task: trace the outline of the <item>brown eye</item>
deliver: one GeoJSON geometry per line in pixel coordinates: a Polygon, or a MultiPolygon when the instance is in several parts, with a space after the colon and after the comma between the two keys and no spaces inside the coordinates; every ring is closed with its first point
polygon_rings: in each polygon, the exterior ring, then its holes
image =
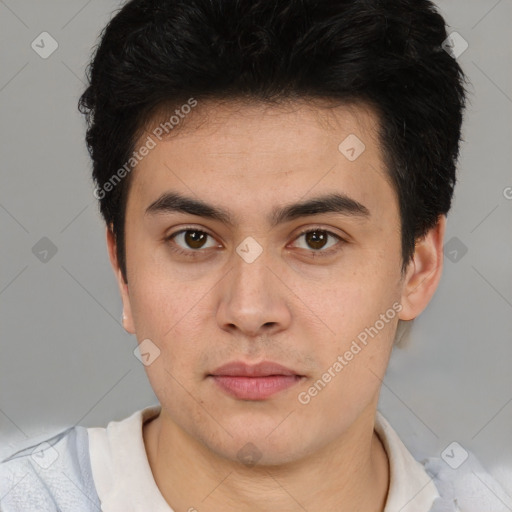
{"type": "Polygon", "coordinates": [[[184,240],[186,244],[190,247],[194,249],[200,249],[203,245],[208,236],[206,233],[198,231],[187,230],[185,231],[184,240]]]}
{"type": "Polygon", "coordinates": [[[316,252],[327,255],[336,250],[335,248],[331,250],[330,248],[336,245],[340,242],[344,242],[344,240],[339,236],[327,230],[319,229],[309,229],[311,230],[304,231],[298,236],[296,240],[304,239],[305,244],[297,246],[314,253],[316,252]],[[333,242],[328,242],[330,238],[333,242]]]}
{"type": "Polygon", "coordinates": [[[168,236],[166,240],[172,245],[177,246],[176,250],[183,252],[197,252],[202,249],[208,249],[217,245],[213,237],[204,231],[190,228],[191,229],[183,229],[168,236]],[[212,241],[210,245],[206,245],[209,237],[212,241]]]}
{"type": "Polygon", "coordinates": [[[321,231],[311,231],[306,233],[305,234],[305,239],[307,244],[312,248],[317,250],[322,248],[326,245],[328,237],[325,232],[321,231]]]}

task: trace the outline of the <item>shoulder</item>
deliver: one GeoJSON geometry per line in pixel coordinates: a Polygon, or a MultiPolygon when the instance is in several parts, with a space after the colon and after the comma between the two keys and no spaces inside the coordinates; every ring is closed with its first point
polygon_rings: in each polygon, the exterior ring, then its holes
{"type": "Polygon", "coordinates": [[[61,512],[76,511],[101,510],[95,489],[90,466],[87,428],[75,425],[41,442],[31,444],[0,461],[0,512],[11,512],[35,510],[44,512],[57,511],[61,512]]]}
{"type": "Polygon", "coordinates": [[[375,429],[381,438],[386,449],[390,465],[391,480],[395,485],[390,487],[389,498],[395,508],[390,506],[390,510],[399,510],[404,498],[409,499],[414,510],[429,510],[429,512],[480,512],[484,511],[503,512],[512,512],[511,473],[503,470],[499,481],[497,470],[492,474],[485,469],[474,454],[455,442],[451,444],[438,456],[425,457],[428,453],[419,438],[409,442],[407,447],[383,415],[377,410],[375,429]],[[428,495],[421,507],[411,500],[410,496],[417,500],[424,496],[428,489],[428,495]],[[415,489],[422,491],[415,494],[415,489]]]}
{"type": "Polygon", "coordinates": [[[431,512],[480,512],[484,510],[491,510],[495,512],[510,512],[512,508],[512,498],[505,490],[502,484],[484,468],[473,453],[464,449],[458,444],[452,449],[442,457],[430,457],[422,461],[425,470],[432,478],[438,490],[440,497],[434,504],[431,512]]]}

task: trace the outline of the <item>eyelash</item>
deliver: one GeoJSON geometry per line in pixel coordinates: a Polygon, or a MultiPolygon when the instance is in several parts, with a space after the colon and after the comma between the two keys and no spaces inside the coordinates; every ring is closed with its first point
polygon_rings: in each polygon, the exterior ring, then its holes
{"type": "MultiPolygon", "coordinates": [[[[196,258],[203,251],[200,249],[195,249],[185,250],[176,245],[173,240],[177,235],[191,231],[199,233],[203,233],[213,238],[213,236],[203,230],[192,227],[186,227],[173,233],[165,238],[165,241],[169,243],[170,248],[174,253],[191,258],[196,258]]],[[[295,239],[296,240],[306,234],[318,231],[326,234],[338,240],[338,242],[347,243],[342,237],[326,229],[318,227],[306,229],[300,232],[295,239]]],[[[328,250],[310,250],[314,258],[315,257],[325,257],[330,256],[339,249],[336,244],[328,250]]]]}

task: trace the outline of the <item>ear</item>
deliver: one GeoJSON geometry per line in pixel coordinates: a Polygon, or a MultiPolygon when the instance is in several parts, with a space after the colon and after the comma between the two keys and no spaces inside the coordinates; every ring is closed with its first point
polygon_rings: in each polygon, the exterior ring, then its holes
{"type": "Polygon", "coordinates": [[[117,245],[114,233],[113,232],[111,226],[106,227],[106,238],[110,261],[116,277],[118,284],[123,304],[123,326],[126,331],[132,334],[135,334],[135,330],[134,326],[129,295],[128,285],[124,280],[122,273],[120,269],[117,257],[117,245]]]}
{"type": "Polygon", "coordinates": [[[400,320],[411,320],[418,316],[426,307],[434,294],[441,277],[443,265],[443,242],[446,224],[446,215],[441,215],[434,227],[430,229],[424,237],[416,241],[415,250],[412,260],[408,264],[403,282],[401,299],[402,309],[399,316],[400,320]]]}

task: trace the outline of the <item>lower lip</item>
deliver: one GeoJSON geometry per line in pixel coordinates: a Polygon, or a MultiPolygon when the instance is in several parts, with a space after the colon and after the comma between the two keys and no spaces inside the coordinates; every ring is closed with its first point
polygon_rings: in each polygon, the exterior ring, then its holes
{"type": "Polygon", "coordinates": [[[293,386],[303,378],[297,375],[271,375],[273,376],[259,377],[225,376],[211,376],[219,387],[232,396],[239,399],[250,400],[263,400],[277,393],[293,386]]]}

